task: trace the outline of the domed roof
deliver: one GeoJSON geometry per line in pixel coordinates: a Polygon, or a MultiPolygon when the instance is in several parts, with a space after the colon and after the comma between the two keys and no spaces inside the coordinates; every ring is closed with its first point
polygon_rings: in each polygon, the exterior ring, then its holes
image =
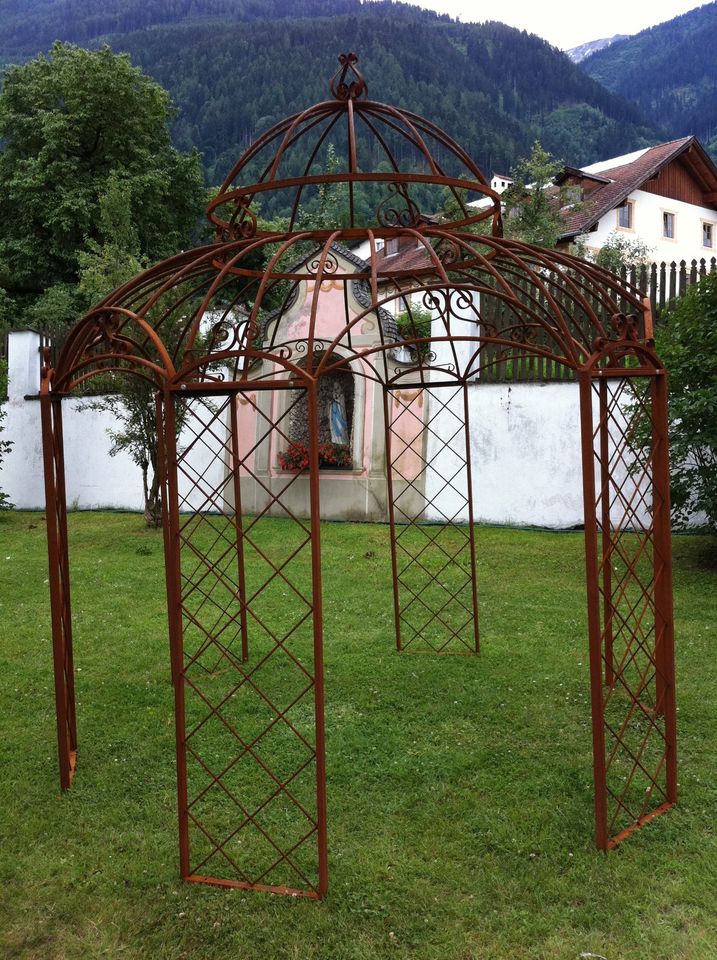
{"type": "Polygon", "coordinates": [[[501,236],[500,200],[479,168],[463,148],[436,125],[418,115],[369,99],[367,83],[357,66],[357,55],[350,53],[339,55],[339,69],[330,82],[331,98],[283,120],[263,134],[235,164],[206,213],[217,229],[219,239],[225,241],[257,235],[257,212],[290,211],[288,230],[300,229],[307,210],[331,193],[334,210],[339,205],[344,240],[364,236],[366,227],[377,229],[416,228],[427,222],[452,199],[453,220],[441,222],[444,227],[461,228],[491,218],[493,235],[501,236]],[[466,203],[483,197],[487,202],[477,208],[466,203]]]}
{"type": "Polygon", "coordinates": [[[197,388],[245,379],[260,361],[270,377],[274,369],[307,371],[316,377],[353,357],[361,362],[364,376],[388,383],[396,349],[411,348],[412,367],[399,373],[427,383],[433,372],[466,381],[491,364],[535,356],[548,364],[578,369],[590,363],[607,342],[626,340],[614,324],[627,313],[635,320],[630,342],[645,341],[647,308],[639,290],[600,268],[564,253],[502,238],[500,200],[469,155],[435,124],[407,111],[371,101],[354,53],[340,56],[340,68],[330,84],[332,98],[276,124],[241,157],[207,210],[218,232],[214,242],[159,263],[109,294],[70,331],[54,369],[46,363],[43,375],[59,392],[70,392],[94,375],[134,373],[158,387],[197,388]],[[259,226],[258,212],[290,211],[289,222],[276,229],[259,226]],[[429,335],[411,313],[411,298],[433,317],[429,335]],[[333,296],[330,335],[322,326],[323,295],[333,296]],[[375,343],[356,345],[356,334],[364,325],[375,332],[375,343]],[[388,252],[387,238],[411,252],[409,259],[388,252]],[[363,259],[352,257],[345,248],[365,240],[363,259]],[[480,220],[490,220],[490,233],[466,230],[480,220]],[[434,213],[448,205],[454,214],[437,224],[434,213]],[[299,284],[305,296],[297,319],[299,284]],[[399,333],[396,317],[410,314],[399,333]],[[485,198],[478,207],[467,205],[475,196],[485,198]],[[291,314],[298,324],[277,322],[291,314]]]}

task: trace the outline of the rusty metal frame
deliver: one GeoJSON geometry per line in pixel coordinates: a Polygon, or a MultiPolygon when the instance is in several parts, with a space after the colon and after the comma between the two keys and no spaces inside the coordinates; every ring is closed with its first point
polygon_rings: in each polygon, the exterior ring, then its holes
{"type": "MultiPolygon", "coordinates": [[[[307,469],[288,478],[281,492],[267,489],[267,504],[251,518],[241,515],[240,473],[244,471],[266,487],[248,465],[249,455],[240,455],[236,433],[236,401],[254,387],[217,394],[187,396],[181,391],[171,391],[166,401],[169,413],[166,440],[170,480],[169,495],[173,595],[172,646],[176,673],[175,696],[181,876],[186,880],[317,898],[325,894],[328,882],[321,583],[317,443],[313,441],[314,457],[307,469]],[[278,511],[301,530],[299,544],[277,560],[256,538],[264,516],[278,511]],[[295,606],[301,604],[296,623],[287,632],[271,625],[259,604],[271,585],[290,591],[295,606]],[[209,438],[233,461],[230,474],[214,486],[192,463],[192,452],[209,438]],[[301,676],[300,690],[285,704],[279,704],[269,682],[262,679],[272,659],[301,676]],[[288,848],[275,838],[265,819],[279,803],[303,824],[301,835],[288,848]],[[276,773],[272,757],[266,758],[266,741],[276,740],[278,730],[285,736],[281,744],[286,754],[286,736],[296,738],[301,757],[291,769],[276,773]],[[220,762],[207,758],[202,749],[202,735],[212,723],[226,732],[235,752],[220,762]],[[281,496],[301,479],[308,480],[312,516],[308,524],[292,512],[281,496]],[[269,716],[248,736],[233,718],[243,695],[269,716]],[[294,715],[312,693],[315,719],[313,743],[297,725],[294,715]],[[307,655],[298,658],[291,648],[300,627],[311,623],[313,668],[307,655]],[[311,556],[308,584],[300,589],[288,569],[305,549],[311,556]],[[185,431],[190,441],[179,451],[174,440],[173,409],[178,402],[185,406],[185,431]],[[316,800],[312,810],[296,794],[297,780],[314,770],[316,800]],[[208,824],[218,800],[235,815],[219,838],[208,824]],[[318,872],[313,876],[298,863],[299,849],[314,840],[318,872]],[[245,578],[245,559],[249,553],[267,575],[248,591],[245,578]],[[264,860],[247,864],[246,846],[263,846],[264,860]],[[294,882],[270,881],[284,865],[294,882]],[[191,700],[201,713],[189,721],[191,700]],[[210,529],[210,543],[202,545],[202,532],[210,529]],[[245,784],[232,784],[241,768],[245,784]],[[222,429],[222,416],[228,420],[228,437],[222,429]],[[262,779],[257,787],[247,768],[262,779]],[[209,779],[199,790],[195,780],[209,779]],[[234,650],[233,627],[240,646],[234,650]],[[187,647],[188,631],[196,636],[187,647]],[[176,479],[185,480],[181,494],[176,479]]],[[[316,431],[315,385],[306,383],[312,437],[316,431]]],[[[276,421],[267,421],[262,442],[281,429],[286,410],[276,421]]],[[[296,391],[297,383],[285,381],[282,389],[296,391]]]]}
{"type": "Polygon", "coordinates": [[[134,375],[149,383],[156,398],[171,672],[175,699],[180,875],[187,880],[321,898],[328,888],[317,390],[323,376],[345,369],[365,378],[382,399],[397,648],[478,653],[479,633],[468,391],[485,370],[535,356],[543,366],[561,365],[579,380],[597,847],[607,850],[675,803],[677,794],[674,658],[665,369],[653,351],[650,306],[631,285],[575,257],[502,238],[499,200],[464,150],[427,120],[370,100],[353,54],[343,55],[330,100],[282,122],[257,141],[234,168],[207,212],[217,231],[216,242],[160,263],[107,296],[71,330],[55,364],[46,350],[40,380],[60,784],[64,791],[72,783],[77,748],[61,402],[94,376],[134,375]],[[257,444],[284,429],[274,405],[254,404],[264,439],[241,438],[236,398],[275,397],[289,390],[305,393],[309,433],[307,469],[288,476],[260,474],[250,461],[257,444]],[[306,191],[335,183],[348,191],[348,224],[336,230],[298,230],[294,221],[306,191]],[[310,805],[295,795],[295,767],[274,773],[281,749],[268,758],[260,752],[279,728],[306,750],[313,783],[310,805]],[[302,612],[303,658],[290,652],[295,626],[263,623],[261,592],[280,580],[302,612]],[[263,515],[278,511],[303,532],[294,555],[272,557],[256,538],[263,515]],[[251,203],[269,190],[290,191],[292,220],[284,233],[261,232],[251,203]],[[288,707],[266,689],[256,673],[281,657],[306,681],[288,707]],[[427,185],[452,190],[460,209],[454,222],[437,225],[421,212],[412,190],[427,185]],[[345,314],[333,339],[319,334],[318,315],[324,285],[342,287],[345,314]],[[273,784],[267,797],[242,799],[229,782],[245,759],[273,784]],[[286,840],[263,819],[277,798],[306,821],[307,833],[286,840]],[[312,172],[331,134],[345,130],[346,168],[330,177],[312,172]],[[398,335],[392,315],[413,297],[432,313],[431,331],[414,325],[398,335]],[[358,223],[358,193],[366,183],[387,186],[372,227],[358,223]],[[410,266],[394,267],[379,246],[392,238],[404,238],[421,254],[410,266]],[[362,173],[359,133],[389,160],[390,174],[362,173]],[[266,859],[248,864],[230,850],[235,838],[259,835],[266,859]],[[213,727],[228,752],[224,765],[196,748],[195,735],[213,727]],[[284,333],[281,323],[305,283],[302,338],[284,333]],[[307,141],[309,160],[300,177],[283,177],[284,159],[307,141]],[[202,445],[224,472],[215,484],[190,459],[202,445]],[[266,499],[258,514],[247,513],[242,480],[248,474],[266,499]],[[287,716],[297,702],[313,698],[311,734],[287,716]],[[367,240],[370,254],[346,268],[344,243],[367,240]],[[305,518],[284,497],[290,484],[305,484],[305,518]],[[232,714],[244,691],[260,699],[261,710],[232,714]],[[459,497],[460,510],[446,513],[439,502],[448,489],[459,497]],[[419,459],[418,473],[409,476],[401,462],[408,447],[419,459]],[[220,823],[200,805],[209,796],[230,822],[220,823]],[[316,857],[311,866],[296,861],[310,840],[316,857]],[[484,208],[468,207],[464,190],[488,199],[484,208]],[[492,232],[478,236],[464,228],[489,219],[492,232]],[[423,443],[431,430],[439,453],[430,461],[423,443]],[[393,140],[402,140],[409,162],[404,170],[393,140]],[[458,465],[449,473],[439,464],[443,451],[458,465]],[[286,568],[304,550],[309,566],[286,568]],[[375,330],[372,342],[358,341],[362,329],[375,330]],[[408,636],[413,608],[424,612],[408,636]],[[443,577],[430,597],[425,583],[443,577]],[[417,415],[413,404],[423,401],[429,413],[417,415]],[[397,422],[414,420],[415,435],[397,422]],[[245,182],[257,162],[258,177],[245,182]]]}
{"type": "Polygon", "coordinates": [[[641,349],[640,364],[629,368],[615,365],[615,347],[611,344],[595,356],[593,364],[580,373],[580,397],[582,437],[595,795],[596,846],[611,849],[649,821],[670,809],[677,802],[676,717],[666,382],[666,372],[649,352],[641,349]]]}
{"type": "Polygon", "coordinates": [[[476,653],[480,652],[468,395],[466,382],[438,385],[393,384],[384,388],[384,420],[391,556],[393,576],[396,647],[399,652],[410,648],[412,652],[449,653],[476,653]],[[433,477],[437,477],[439,498],[449,491],[460,500],[449,516],[429,493],[433,477]],[[401,461],[412,454],[421,465],[416,475],[409,477],[401,461]],[[458,463],[450,465],[451,475],[445,476],[435,461],[446,453],[458,463]],[[431,437],[436,448],[431,458],[425,446],[431,437]],[[448,436],[442,433],[449,417],[448,436]],[[430,525],[425,522],[426,515],[433,517],[430,525]]]}
{"type": "Polygon", "coordinates": [[[74,777],[77,747],[77,734],[72,645],[72,625],[64,463],[61,399],[51,395],[48,389],[49,381],[46,374],[41,381],[41,412],[48,548],[48,568],[52,621],[52,640],[59,772],[61,790],[69,789],[74,777]]]}

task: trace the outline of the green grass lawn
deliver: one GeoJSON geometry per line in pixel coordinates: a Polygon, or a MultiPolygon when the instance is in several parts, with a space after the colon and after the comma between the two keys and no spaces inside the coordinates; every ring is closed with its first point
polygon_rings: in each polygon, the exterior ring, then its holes
{"type": "Polygon", "coordinates": [[[480,657],[440,657],[394,652],[388,529],[377,525],[323,525],[329,815],[330,893],[323,903],[178,882],[172,690],[169,679],[161,534],[146,530],[136,515],[70,514],[79,740],[78,769],[73,789],[61,797],[57,777],[44,521],[39,514],[16,513],[0,517],[0,774],[0,958],[100,958],[276,960],[494,960],[576,958],[588,952],[614,960],[699,960],[717,957],[717,570],[708,540],[694,535],[675,538],[680,804],[605,857],[593,847],[592,779],[582,535],[484,528],[477,529],[482,649],[480,657]]]}

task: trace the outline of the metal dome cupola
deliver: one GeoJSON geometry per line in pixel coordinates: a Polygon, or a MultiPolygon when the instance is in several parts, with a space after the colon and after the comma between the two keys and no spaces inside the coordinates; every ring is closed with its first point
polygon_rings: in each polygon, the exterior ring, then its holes
{"type": "Polygon", "coordinates": [[[207,212],[221,242],[252,237],[262,233],[257,224],[258,211],[268,204],[289,212],[288,231],[302,229],[302,216],[328,188],[341,198],[341,222],[329,226],[340,227],[346,240],[362,238],[369,227],[379,236],[401,228],[420,229],[452,197],[455,217],[442,221],[443,228],[462,229],[490,218],[492,235],[502,236],[499,198],[469,154],[439,127],[416,114],[369,99],[367,82],[358,68],[356,53],[340,54],[339,69],[330,82],[331,99],[312,106],[277,123],[252,144],[229,173],[207,212]],[[470,207],[470,201],[483,198],[490,202],[470,207]]]}

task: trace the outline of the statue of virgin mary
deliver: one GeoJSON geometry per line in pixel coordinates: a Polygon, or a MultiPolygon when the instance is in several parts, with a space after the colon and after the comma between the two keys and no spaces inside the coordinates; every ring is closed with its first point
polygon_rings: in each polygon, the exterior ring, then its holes
{"type": "Polygon", "coordinates": [[[338,382],[334,381],[332,397],[330,405],[330,427],[331,441],[337,444],[348,445],[350,441],[349,438],[349,430],[347,420],[344,394],[338,382]]]}

